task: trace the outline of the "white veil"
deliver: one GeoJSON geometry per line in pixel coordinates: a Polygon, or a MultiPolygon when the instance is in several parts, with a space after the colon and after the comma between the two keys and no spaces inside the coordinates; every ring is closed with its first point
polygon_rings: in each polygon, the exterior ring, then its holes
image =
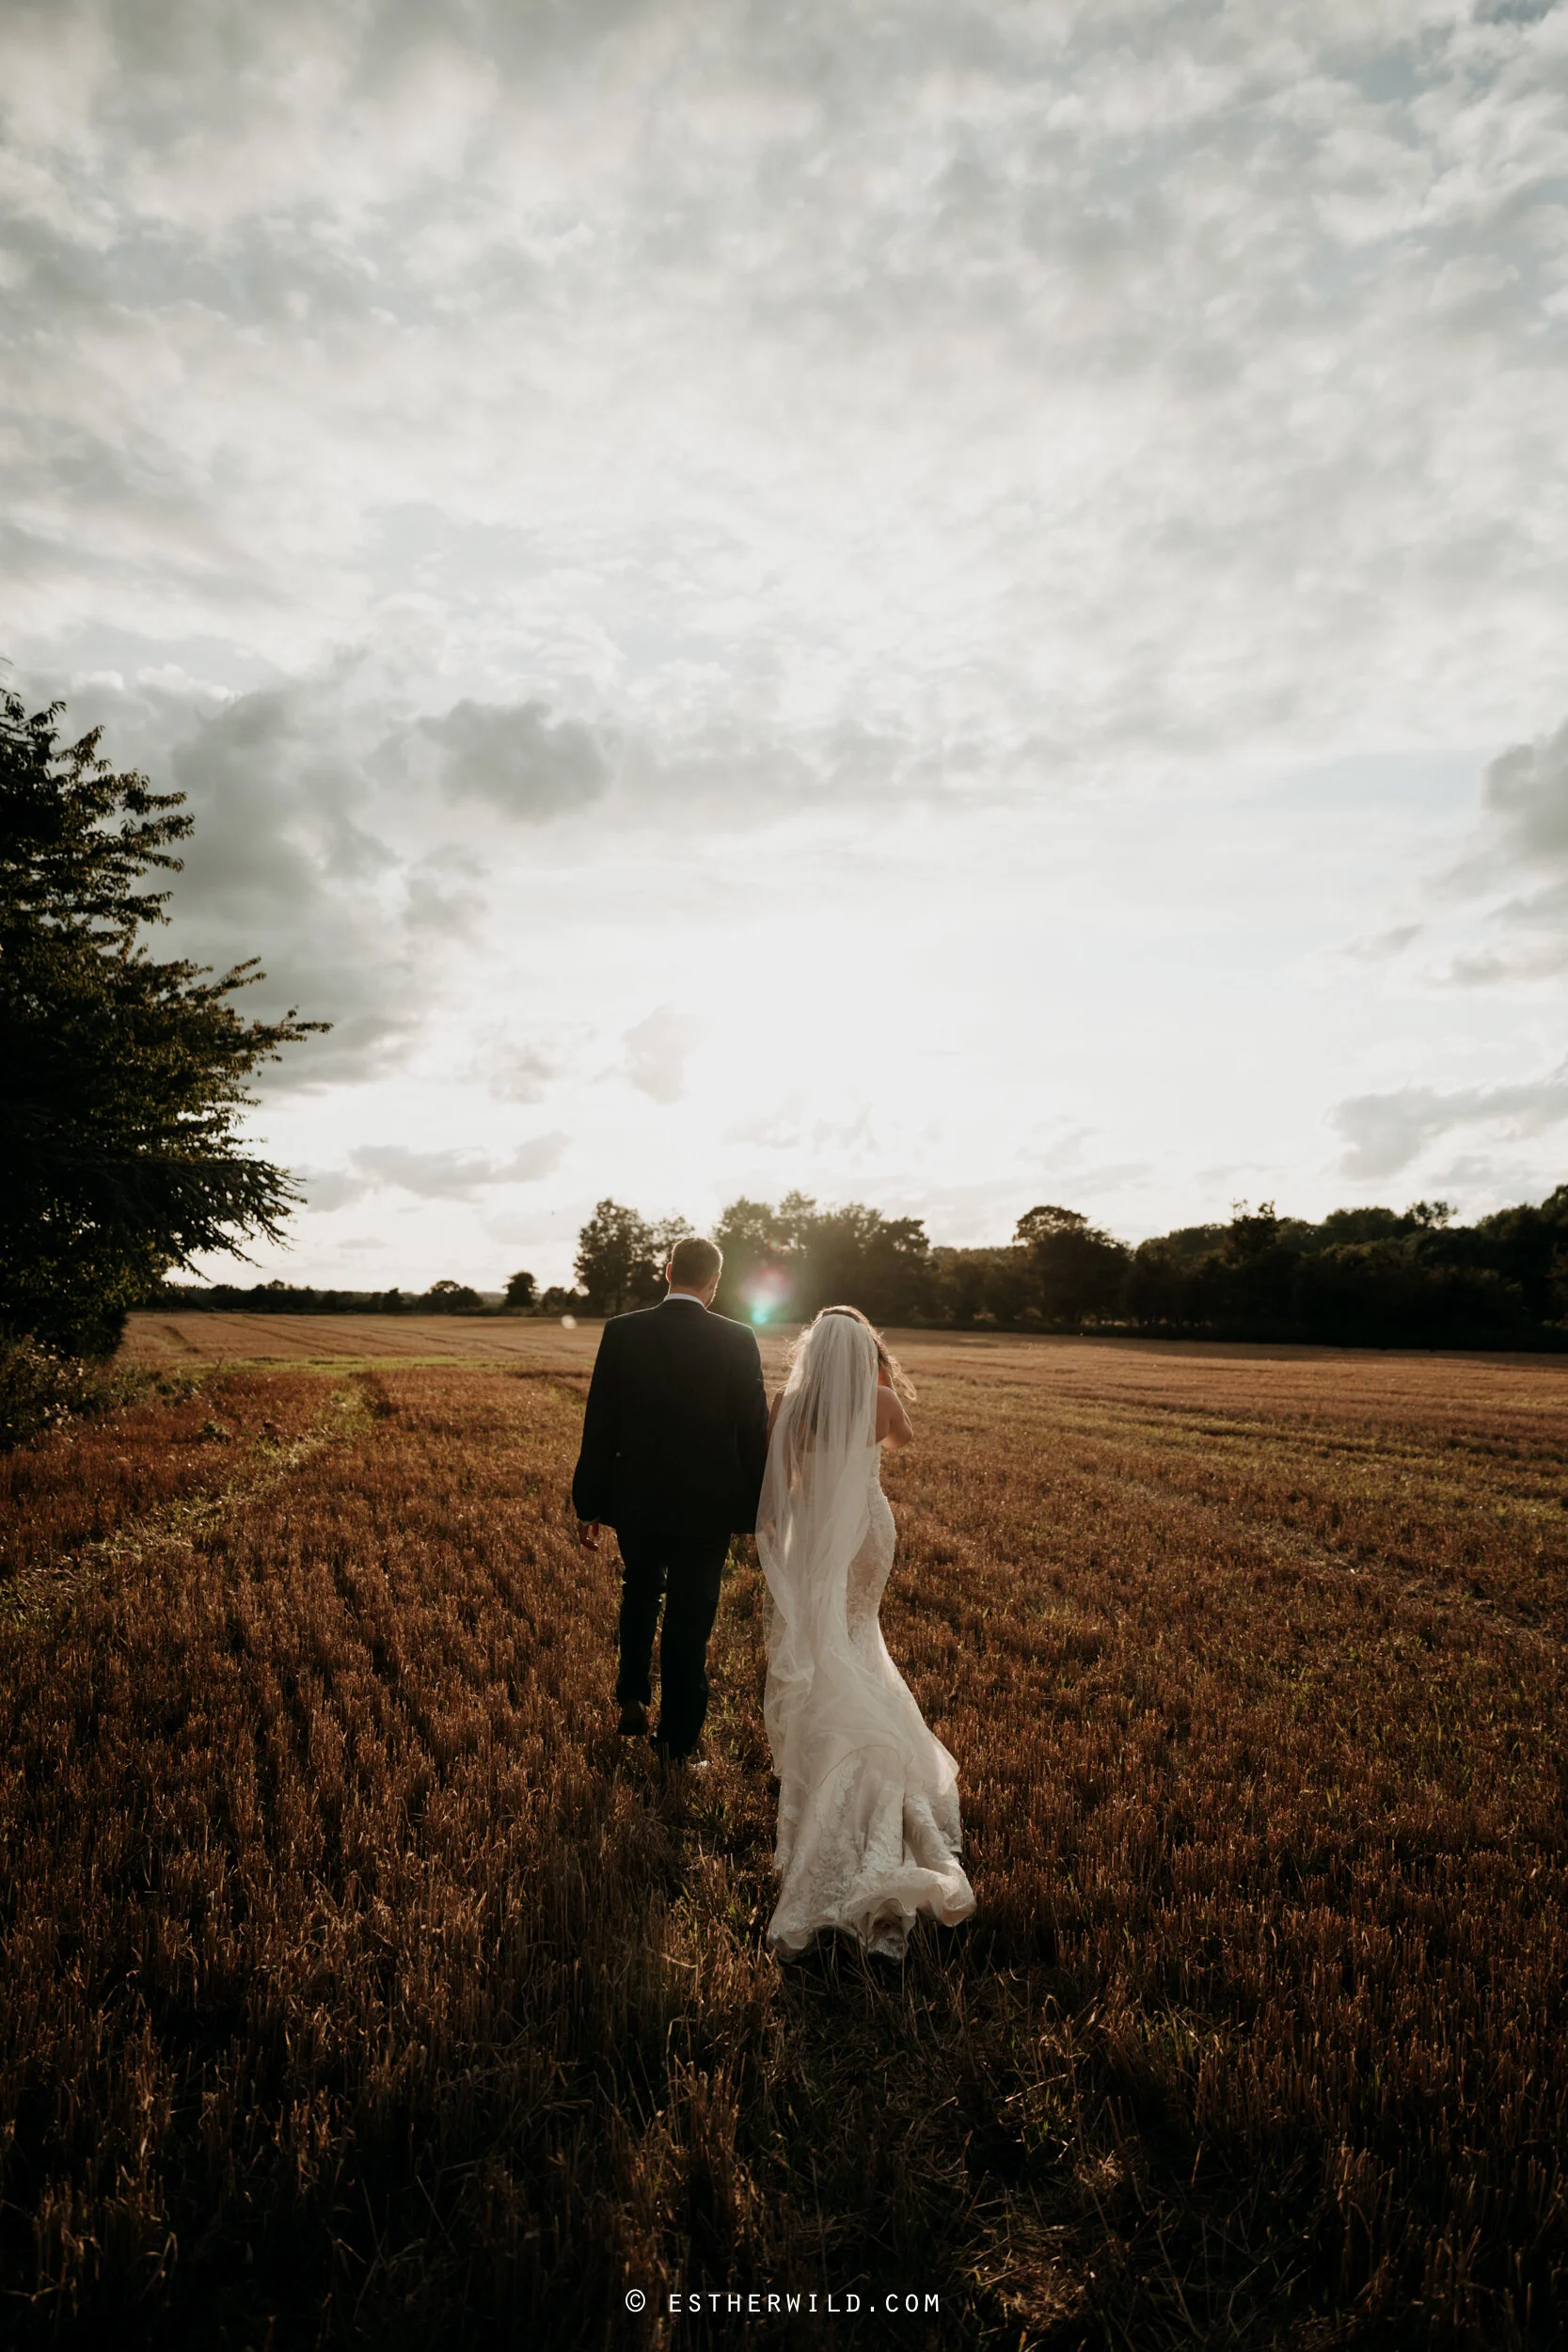
{"type": "Polygon", "coordinates": [[[974,1896],[957,1862],[959,1835],[955,1761],[928,1728],[879,1637],[851,1639],[849,1573],[870,1533],[877,1454],[878,1345],[871,1328],[855,1315],[830,1311],[821,1314],[802,1338],[779,1405],[762,1490],[756,1542],[771,1601],[764,1717],[781,1788],[775,1864],[784,1882],[769,1935],[785,1948],[800,1949],[818,1925],[851,1926],[878,1949],[890,1934],[899,1946],[908,1920],[922,1909],[952,1921],[974,1908],[974,1896]]]}
{"type": "Polygon", "coordinates": [[[772,1601],[765,1717],[776,1771],[785,1790],[816,1785],[837,1759],[807,1753],[813,1740],[842,1732],[851,1746],[865,1728],[848,1638],[847,1600],[848,1570],[869,1526],[871,1454],[876,1445],[878,1353],[872,1331],[855,1317],[832,1313],[821,1316],[802,1339],[781,1400],[765,1474],[757,1527],[759,1554],[772,1601]]]}

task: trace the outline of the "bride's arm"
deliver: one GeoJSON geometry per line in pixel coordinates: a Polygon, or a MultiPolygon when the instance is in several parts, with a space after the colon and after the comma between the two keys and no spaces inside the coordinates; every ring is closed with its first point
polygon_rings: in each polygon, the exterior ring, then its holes
{"type": "Polygon", "coordinates": [[[879,1381],[877,1398],[877,1439],[896,1449],[908,1446],[913,1439],[912,1426],[900,1398],[885,1377],[879,1381]]]}

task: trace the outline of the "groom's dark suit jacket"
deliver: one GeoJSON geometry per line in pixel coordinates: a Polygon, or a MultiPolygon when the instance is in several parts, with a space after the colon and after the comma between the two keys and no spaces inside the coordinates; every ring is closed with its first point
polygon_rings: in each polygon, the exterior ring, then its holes
{"type": "Polygon", "coordinates": [[[593,1375],[572,1497],[579,1519],[695,1538],[751,1532],[754,1528],[768,1445],[768,1410],[757,1341],[750,1328],[705,1309],[694,1299],[671,1298],[658,1307],[613,1318],[605,1326],[593,1375]]]}

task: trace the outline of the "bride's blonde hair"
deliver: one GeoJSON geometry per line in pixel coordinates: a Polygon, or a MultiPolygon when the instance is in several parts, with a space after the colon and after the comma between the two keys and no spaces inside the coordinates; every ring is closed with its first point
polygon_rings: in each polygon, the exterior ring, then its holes
{"type": "MultiPolygon", "coordinates": [[[[907,1402],[916,1402],[917,1394],[914,1385],[897,1359],[887,1345],[882,1335],[861,1310],[851,1305],[842,1304],[822,1308],[815,1321],[819,1322],[829,1316],[845,1316],[859,1321],[871,1334],[879,1364],[896,1393],[907,1402]]],[[[798,1355],[809,1338],[813,1326],[808,1326],[797,1341],[793,1355],[798,1355]]]]}

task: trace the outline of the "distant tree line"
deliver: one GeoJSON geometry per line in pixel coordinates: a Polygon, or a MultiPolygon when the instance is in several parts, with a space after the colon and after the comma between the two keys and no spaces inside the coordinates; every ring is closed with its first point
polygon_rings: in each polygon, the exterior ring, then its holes
{"type": "MultiPolygon", "coordinates": [[[[1568,1184],[1538,1205],[1518,1204],[1464,1227],[1445,1201],[1335,1210],[1319,1223],[1277,1216],[1274,1203],[1236,1203],[1227,1222],[1184,1227],[1130,1248],[1072,1209],[1041,1204],[1019,1219],[1010,1244],[987,1248],[932,1247],[921,1219],[890,1218],[859,1202],[826,1209],[798,1191],[774,1205],[743,1198],[728,1205],[713,1231],[726,1260],[716,1303],[721,1311],[759,1324],[803,1321],[835,1299],[855,1303],[880,1324],[931,1328],[1144,1335],[1340,1344],[1552,1348],[1568,1345],[1568,1184]]],[[[355,1290],[286,1284],[162,1284],[149,1302],[167,1309],[302,1313],[609,1316],[658,1301],[673,1244],[693,1230],[683,1217],[651,1220],[607,1198],[578,1232],[575,1288],[541,1288],[527,1270],[509,1277],[499,1300],[449,1278],[421,1290],[355,1290]]]]}
{"type": "Polygon", "coordinates": [[[172,1310],[315,1314],[374,1313],[428,1315],[432,1313],[472,1314],[499,1311],[471,1286],[441,1279],[423,1292],[405,1292],[396,1287],[375,1291],[289,1284],[277,1278],[249,1285],[162,1283],[148,1304],[172,1310]]]}
{"type": "Polygon", "coordinates": [[[1554,1346],[1568,1343],[1568,1185],[1537,1206],[1520,1204],[1462,1227],[1446,1201],[1418,1201],[1402,1211],[1382,1206],[1335,1209],[1319,1223],[1277,1215],[1274,1202],[1234,1204],[1229,1221],[1174,1230],[1130,1249],[1071,1211],[1047,1206],[1022,1219],[1010,1248],[932,1252],[947,1299],[943,1321],[1064,1330],[1116,1328],[1181,1337],[1417,1346],[1554,1346]]]}
{"type": "MultiPolygon", "coordinates": [[[[1273,1202],[1234,1204],[1228,1221],[1180,1229],[1131,1248],[1069,1208],[1043,1203],[1020,1217],[1010,1244],[980,1248],[932,1247],[921,1219],[889,1218],[859,1202],[828,1209],[798,1191],[774,1205],[741,1198],[725,1209],[713,1232],[726,1257],[717,1304],[723,1312],[757,1322],[803,1320],[835,1299],[858,1304],[878,1323],[942,1328],[1157,1333],[1176,1337],[1380,1345],[1554,1347],[1568,1344],[1568,1184],[1538,1205],[1522,1204],[1459,1226],[1448,1202],[1337,1209],[1318,1223],[1278,1216],[1273,1202]]],[[[663,1295],[662,1266],[685,1221],[652,1224],[611,1200],[600,1201],[579,1238],[577,1293],[547,1292],[539,1311],[615,1313],[663,1295]]]]}
{"type": "Polygon", "coordinates": [[[1338,1208],[1318,1224],[1278,1216],[1272,1201],[1250,1211],[1240,1203],[1227,1225],[1184,1229],[1144,1244],[1128,1257],[1121,1297],[1123,1313],[1138,1329],[1218,1337],[1284,1339],[1375,1345],[1547,1346],[1568,1344],[1568,1184],[1537,1205],[1520,1204],[1461,1226],[1446,1201],[1418,1201],[1400,1213],[1386,1207],[1338,1208]]]}
{"type": "MultiPolygon", "coordinates": [[[[1040,1204],[1019,1219],[1011,1242],[992,1248],[933,1247],[920,1219],[888,1217],[860,1202],[826,1208],[799,1191],[774,1205],[743,1198],[726,1207],[713,1232],[726,1261],[716,1303],[721,1311],[758,1324],[801,1322],[835,1300],[856,1304],[879,1324],[930,1328],[1148,1335],[1220,1340],[1315,1342],[1332,1344],[1552,1348],[1568,1345],[1568,1184],[1538,1205],[1519,1204],[1463,1227],[1445,1201],[1335,1210],[1319,1223],[1277,1216],[1274,1203],[1234,1203],[1229,1220],[1180,1229],[1131,1248],[1066,1206],[1040,1204]]],[[[681,1217],[655,1221],[607,1198],[579,1232],[573,1288],[540,1289],[531,1273],[513,1274],[499,1303],[450,1279],[420,1292],[297,1288],[276,1280],[251,1286],[165,1284],[157,1298],[166,1307],[319,1313],[611,1315],[658,1301],[673,1244],[693,1229],[681,1217]]]]}

